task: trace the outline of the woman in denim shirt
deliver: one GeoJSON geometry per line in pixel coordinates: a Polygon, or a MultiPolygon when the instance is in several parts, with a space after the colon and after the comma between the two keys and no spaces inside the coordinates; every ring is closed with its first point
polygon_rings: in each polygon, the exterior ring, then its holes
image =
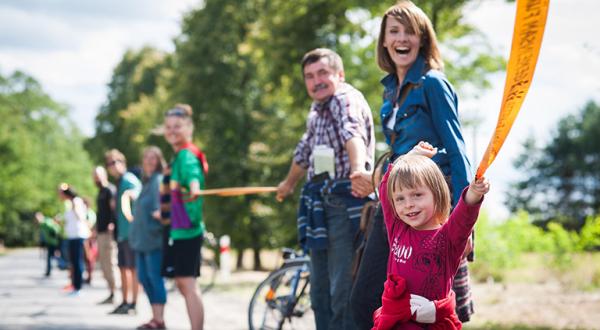
{"type": "MultiPolygon", "coordinates": [[[[424,12],[410,1],[402,1],[388,9],[383,16],[377,47],[378,66],[389,74],[380,82],[384,85],[383,102],[380,112],[380,116],[386,140],[392,151],[391,161],[401,155],[405,154],[421,141],[426,141],[438,149],[438,153],[432,158],[440,167],[449,180],[452,193],[452,204],[455,205],[464,187],[468,185],[468,179],[472,177],[471,167],[466,155],[457,109],[458,100],[455,91],[442,72],[443,65],[432,24],[424,12]]],[[[384,282],[386,278],[387,258],[389,251],[381,214],[377,212],[357,276],[351,299],[355,320],[362,330],[372,328],[372,312],[380,306],[384,282]]],[[[457,312],[462,322],[467,321],[472,313],[466,260],[463,260],[456,276],[453,288],[457,295],[457,312]]],[[[358,196],[363,196],[373,191],[370,173],[355,173],[350,177],[353,181],[353,193],[358,196]]]]}

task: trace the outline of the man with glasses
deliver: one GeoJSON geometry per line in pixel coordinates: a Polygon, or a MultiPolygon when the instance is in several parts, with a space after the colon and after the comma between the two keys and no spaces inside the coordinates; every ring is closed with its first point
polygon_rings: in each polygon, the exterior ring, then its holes
{"type": "Polygon", "coordinates": [[[127,168],[125,156],[119,151],[114,148],[105,153],[105,157],[106,167],[111,176],[115,177],[117,184],[117,191],[115,204],[116,220],[116,235],[118,255],[118,266],[120,271],[121,279],[122,303],[114,310],[109,314],[135,314],[135,310],[139,286],[135,269],[135,255],[129,244],[128,239],[130,223],[133,221],[132,208],[132,204],[140,193],[142,185],[139,179],[132,173],[127,171],[127,168]],[[129,294],[131,291],[131,302],[128,303],[129,294]]]}

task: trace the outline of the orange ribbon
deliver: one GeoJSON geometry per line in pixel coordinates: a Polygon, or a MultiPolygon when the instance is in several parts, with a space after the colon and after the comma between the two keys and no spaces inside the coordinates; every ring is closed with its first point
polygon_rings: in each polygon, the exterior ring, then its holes
{"type": "Polygon", "coordinates": [[[508,134],[519,111],[530,86],[537,61],[545,28],[549,4],[549,0],[518,0],[511,50],[507,70],[506,79],[500,113],[495,131],[477,170],[476,178],[480,178],[494,160],[502,146],[508,134]]]}
{"type": "Polygon", "coordinates": [[[278,187],[231,187],[229,188],[207,189],[199,191],[201,196],[210,195],[214,195],[226,197],[250,194],[254,194],[272,192],[276,192],[278,187]]]}

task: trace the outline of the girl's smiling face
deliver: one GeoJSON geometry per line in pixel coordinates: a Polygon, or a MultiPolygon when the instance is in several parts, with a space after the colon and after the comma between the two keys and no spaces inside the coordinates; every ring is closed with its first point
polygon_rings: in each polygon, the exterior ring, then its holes
{"type": "Polygon", "coordinates": [[[416,32],[403,25],[398,19],[388,16],[386,22],[384,40],[383,45],[386,49],[390,57],[396,66],[397,71],[406,72],[416,60],[421,46],[421,38],[416,32]]]}
{"type": "Polygon", "coordinates": [[[442,226],[436,216],[436,210],[434,198],[432,191],[426,185],[422,185],[414,188],[399,187],[392,193],[394,210],[399,218],[408,225],[417,230],[427,230],[436,229],[442,226]]]}
{"type": "Polygon", "coordinates": [[[192,127],[187,118],[183,118],[179,116],[166,116],[164,123],[164,135],[166,140],[170,145],[176,149],[182,146],[191,139],[192,131],[192,127]]]}

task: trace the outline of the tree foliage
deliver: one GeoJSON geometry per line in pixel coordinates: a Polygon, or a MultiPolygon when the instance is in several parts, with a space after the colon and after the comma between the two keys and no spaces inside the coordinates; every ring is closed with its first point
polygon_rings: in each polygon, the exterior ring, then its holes
{"type": "Polygon", "coordinates": [[[508,205],[512,211],[522,209],[534,214],[537,220],[543,223],[553,219],[570,229],[579,229],[583,226],[585,218],[596,214],[600,211],[600,144],[600,132],[598,128],[600,124],[600,107],[595,103],[590,101],[583,108],[580,113],[567,116],[560,120],[550,140],[545,146],[537,147],[533,138],[528,139],[524,145],[524,151],[517,159],[514,166],[524,174],[524,179],[513,184],[508,195],[508,205]]]}
{"type": "Polygon", "coordinates": [[[73,123],[68,120],[67,109],[54,101],[45,93],[37,81],[21,72],[16,72],[7,77],[0,76],[0,156],[0,217],[0,239],[8,246],[32,244],[34,240],[33,213],[39,210],[50,216],[62,211],[56,192],[59,182],[69,182],[81,193],[88,194],[92,191],[91,166],[87,154],[82,147],[82,138],[73,123]]]}
{"type": "Polygon", "coordinates": [[[145,47],[138,51],[128,50],[114,70],[111,81],[108,85],[108,93],[106,103],[100,108],[95,121],[95,136],[86,141],[86,149],[95,162],[102,163],[104,151],[117,147],[126,157],[129,165],[139,164],[141,160],[141,150],[146,146],[152,144],[165,145],[161,136],[153,133],[162,119],[163,112],[170,102],[168,88],[172,72],[172,65],[171,56],[149,47],[145,47]]]}

